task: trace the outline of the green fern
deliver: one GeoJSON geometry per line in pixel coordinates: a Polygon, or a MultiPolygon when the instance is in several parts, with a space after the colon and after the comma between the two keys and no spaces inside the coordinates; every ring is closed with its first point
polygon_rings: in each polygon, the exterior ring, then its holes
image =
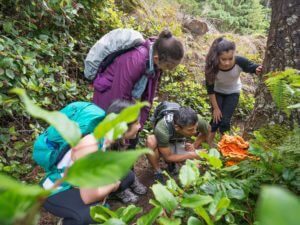
{"type": "Polygon", "coordinates": [[[279,72],[272,72],[266,75],[269,77],[265,82],[270,92],[275,103],[279,110],[281,110],[287,114],[289,117],[291,110],[290,105],[297,103],[300,101],[300,76],[298,71],[293,69],[287,69],[287,70],[279,72]]]}
{"type": "Polygon", "coordinates": [[[260,160],[246,160],[238,164],[238,170],[234,171],[234,178],[243,180],[247,180],[252,186],[251,193],[257,194],[260,185],[265,184],[275,184],[284,186],[296,193],[300,194],[300,128],[298,128],[288,134],[282,141],[281,144],[277,146],[272,149],[270,148],[267,150],[262,148],[259,154],[260,160]]]}
{"type": "Polygon", "coordinates": [[[238,179],[229,177],[232,176],[228,173],[226,177],[212,179],[206,182],[200,186],[200,190],[201,190],[206,194],[210,195],[214,195],[219,192],[223,192],[227,197],[237,199],[242,199],[247,197],[250,190],[252,188],[253,182],[251,184],[251,181],[246,179],[238,179]]]}

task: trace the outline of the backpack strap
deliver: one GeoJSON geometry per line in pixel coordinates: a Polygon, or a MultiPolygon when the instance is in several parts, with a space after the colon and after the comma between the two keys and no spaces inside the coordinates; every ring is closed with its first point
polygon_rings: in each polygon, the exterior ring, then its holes
{"type": "Polygon", "coordinates": [[[179,142],[183,142],[187,139],[185,138],[175,138],[175,130],[173,120],[173,114],[171,113],[169,114],[168,114],[164,116],[164,120],[168,130],[169,135],[169,139],[171,143],[175,143],[175,149],[176,147],[176,143],[179,142]]]}
{"type": "Polygon", "coordinates": [[[167,127],[169,135],[169,140],[170,140],[174,139],[175,133],[175,131],[173,125],[173,114],[168,114],[164,116],[164,121],[167,127]]]}
{"type": "MultiPolygon", "coordinates": [[[[146,69],[144,73],[141,77],[135,84],[131,93],[133,98],[136,99],[140,99],[145,90],[146,89],[149,77],[154,76],[155,76],[155,70],[153,60],[153,45],[151,44],[149,48],[149,58],[147,61],[146,69]]],[[[145,44],[144,45],[147,49],[147,47],[145,44]]]]}
{"type": "Polygon", "coordinates": [[[117,57],[138,47],[142,45],[141,43],[137,43],[136,45],[130,48],[126,49],[122,49],[118,51],[112,53],[107,56],[101,63],[99,67],[99,69],[97,73],[98,74],[99,72],[103,73],[107,68],[110,64],[112,64],[117,57]]]}

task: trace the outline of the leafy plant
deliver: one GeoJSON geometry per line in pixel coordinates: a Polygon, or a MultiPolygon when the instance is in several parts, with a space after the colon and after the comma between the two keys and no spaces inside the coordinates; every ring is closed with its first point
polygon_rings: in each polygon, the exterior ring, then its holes
{"type": "Polygon", "coordinates": [[[49,124],[53,125],[54,127],[70,145],[72,147],[76,146],[78,143],[81,137],[81,133],[77,123],[72,121],[67,118],[67,116],[62,113],[58,112],[49,112],[46,110],[44,110],[34,104],[28,97],[23,89],[16,88],[9,91],[12,93],[18,94],[21,99],[25,105],[26,109],[28,112],[30,114],[34,117],[43,119],[49,124]]]}
{"type": "MultiPolygon", "coordinates": [[[[259,186],[263,183],[276,184],[284,185],[296,193],[299,193],[299,184],[298,177],[299,153],[298,149],[300,135],[298,130],[295,130],[293,134],[287,137],[285,141],[277,148],[278,154],[268,154],[271,150],[260,152],[252,147],[251,152],[262,158],[258,161],[254,160],[246,160],[238,165],[224,168],[220,167],[219,163],[215,163],[221,155],[216,150],[212,150],[207,154],[203,153],[199,153],[203,160],[187,161],[180,171],[179,176],[179,185],[170,177],[166,184],[166,187],[172,195],[169,199],[175,198],[178,203],[176,208],[166,211],[165,217],[174,220],[179,217],[183,221],[195,221],[195,223],[218,224],[222,224],[226,223],[231,224],[251,224],[258,219],[259,223],[261,217],[255,218],[254,212],[255,204],[255,198],[260,192],[259,186]],[[241,176],[241,171],[245,172],[245,168],[249,170],[248,177],[246,172],[241,176]],[[285,165],[280,168],[280,164],[285,165]],[[286,159],[282,159],[285,155],[286,159]],[[200,174],[198,169],[200,166],[200,174]]],[[[160,192],[155,193],[156,201],[149,201],[156,206],[165,207],[157,197],[160,192]]],[[[260,216],[269,209],[276,206],[268,205],[266,209],[258,209],[260,216]]]]}
{"type": "Polygon", "coordinates": [[[297,71],[293,69],[287,69],[287,70],[279,72],[272,72],[266,75],[268,78],[265,82],[268,88],[277,107],[284,112],[289,116],[292,108],[290,107],[289,106],[300,102],[300,77],[297,71]]]}
{"type": "MultiPolygon", "coordinates": [[[[154,194],[154,198],[149,201],[154,207],[149,213],[144,215],[137,220],[137,224],[153,224],[155,221],[159,224],[184,224],[188,220],[192,223],[209,224],[207,225],[218,224],[223,224],[225,220],[225,217],[232,217],[232,212],[237,214],[242,210],[234,208],[233,204],[238,199],[240,200],[245,198],[245,192],[243,196],[237,191],[238,185],[234,186],[229,186],[235,183],[228,180],[224,182],[223,179],[229,175],[230,171],[221,167],[217,162],[220,156],[216,150],[212,150],[207,154],[202,154],[204,158],[203,160],[187,160],[185,164],[180,170],[178,183],[166,173],[169,179],[167,181],[165,186],[159,183],[152,186],[152,190],[154,194]],[[205,173],[200,175],[202,168],[208,168],[205,173]],[[212,183],[217,180],[220,184],[215,186],[212,183]],[[208,183],[212,187],[207,187],[208,183]],[[215,189],[211,188],[216,187],[215,189]]],[[[103,217],[104,212],[99,212],[98,217],[103,217]]],[[[114,216],[109,216],[108,220],[114,216]]]]}
{"type": "Polygon", "coordinates": [[[287,133],[275,144],[269,141],[263,133],[257,132],[255,133],[256,137],[251,143],[249,151],[260,158],[260,160],[243,161],[238,166],[240,167],[233,173],[236,173],[235,177],[245,179],[252,183],[252,188],[250,190],[253,194],[257,195],[262,184],[276,184],[284,186],[295,193],[300,193],[300,172],[299,168],[300,152],[298,147],[300,143],[300,134],[299,127],[292,132],[287,133]]]}
{"type": "MultiPolygon", "coordinates": [[[[69,169],[67,174],[59,182],[65,181],[80,187],[94,187],[109,184],[121,179],[131,168],[133,164],[140,155],[148,152],[148,149],[137,151],[130,151],[118,153],[114,152],[97,152],[77,160],[69,169]]],[[[16,221],[21,221],[25,224],[33,224],[38,214],[38,210],[47,196],[54,190],[46,191],[36,185],[26,185],[16,181],[4,175],[0,175],[0,220],[1,224],[10,224],[19,223],[16,221]]],[[[24,90],[20,89],[14,89],[13,92],[19,95],[29,113],[32,115],[45,120],[56,128],[69,144],[75,145],[79,140],[81,136],[79,128],[72,125],[75,123],[59,112],[48,112],[33,104],[26,94],[24,90]],[[77,136],[70,138],[67,133],[70,133],[69,129],[66,130],[65,124],[73,126],[74,131],[77,136]]],[[[110,124],[107,118],[104,126],[99,125],[98,128],[103,126],[104,132],[95,131],[95,135],[100,139],[110,132],[114,133],[113,138],[118,138],[125,130],[118,128],[118,125],[124,121],[129,122],[136,120],[140,110],[146,103],[139,103],[125,109],[118,115],[114,115],[114,118],[108,117],[112,121],[110,124]]]]}
{"type": "Polygon", "coordinates": [[[235,114],[237,117],[243,119],[244,121],[246,116],[247,117],[252,111],[254,107],[255,100],[253,94],[249,93],[245,93],[243,90],[240,94],[239,102],[237,108],[237,112],[235,114]]]}
{"type": "Polygon", "coordinates": [[[224,32],[232,31],[244,34],[253,33],[253,32],[260,33],[264,33],[268,27],[269,23],[268,18],[269,10],[260,3],[260,0],[252,0],[248,1],[236,0],[212,0],[208,1],[205,1],[205,6],[201,16],[206,16],[209,18],[217,25],[218,29],[224,32]]]}
{"type": "Polygon", "coordinates": [[[198,113],[205,118],[208,118],[210,115],[210,107],[207,100],[207,95],[206,88],[202,85],[188,78],[194,76],[188,72],[186,66],[179,66],[174,72],[165,74],[162,80],[161,89],[159,93],[160,97],[165,100],[174,101],[178,103],[183,106],[189,106],[193,108],[198,113]]]}
{"type": "Polygon", "coordinates": [[[276,187],[263,187],[261,192],[260,197],[257,208],[258,220],[260,225],[295,225],[299,223],[300,215],[299,216],[300,207],[300,203],[299,198],[288,191],[282,188],[274,186],[276,187]]]}

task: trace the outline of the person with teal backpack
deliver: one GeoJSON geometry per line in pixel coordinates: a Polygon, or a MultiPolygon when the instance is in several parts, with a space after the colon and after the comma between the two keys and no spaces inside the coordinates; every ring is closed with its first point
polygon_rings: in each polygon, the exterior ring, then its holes
{"type": "MultiPolygon", "coordinates": [[[[71,148],[63,139],[55,129],[51,126],[47,128],[45,132],[38,137],[34,144],[33,158],[41,167],[45,169],[46,175],[40,184],[46,189],[53,188],[56,182],[64,176],[65,171],[73,162],[82,157],[98,150],[112,149],[117,150],[124,149],[126,145],[124,144],[129,139],[135,138],[137,133],[140,128],[140,124],[138,120],[132,123],[128,124],[128,130],[124,133],[123,137],[107,146],[105,139],[96,140],[92,133],[95,128],[105,117],[106,113],[100,108],[92,103],[86,102],[73,102],[60,111],[72,120],[77,122],[83,137],[77,146],[71,148]]],[[[63,218],[63,225],[85,225],[95,223],[90,216],[90,206],[95,205],[112,193],[124,202],[137,202],[138,198],[135,194],[129,195],[127,192],[131,193],[129,189],[138,194],[145,194],[147,190],[136,181],[134,172],[130,171],[126,177],[115,183],[103,187],[91,189],[77,188],[65,182],[59,185],[55,190],[51,196],[47,198],[44,204],[44,208],[55,216],[63,218]]],[[[134,103],[124,100],[117,100],[108,108],[107,113],[119,113],[125,108],[134,103]]]]}
{"type": "MultiPolygon", "coordinates": [[[[34,144],[33,154],[33,158],[35,162],[43,168],[46,172],[53,171],[55,165],[63,156],[70,148],[68,144],[61,136],[53,126],[49,126],[47,130],[38,137],[34,144]]],[[[81,131],[82,136],[92,133],[96,126],[104,119],[106,114],[105,111],[100,108],[94,104],[89,102],[75,102],[70,104],[65,107],[60,111],[64,114],[70,119],[77,122],[81,131]]]]}

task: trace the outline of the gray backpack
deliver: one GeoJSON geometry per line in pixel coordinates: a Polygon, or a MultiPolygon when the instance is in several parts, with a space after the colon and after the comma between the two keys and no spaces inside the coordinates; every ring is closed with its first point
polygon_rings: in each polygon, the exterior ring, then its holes
{"type": "Polygon", "coordinates": [[[140,45],[145,41],[141,33],[132,29],[126,29],[120,28],[111,31],[105,35],[99,40],[98,40],[90,50],[84,62],[84,76],[89,80],[93,80],[95,79],[99,69],[103,72],[113,61],[116,57],[140,45]]]}
{"type": "Polygon", "coordinates": [[[179,110],[180,106],[178,103],[173,102],[163,101],[155,108],[153,115],[150,119],[154,126],[156,126],[157,122],[163,118],[164,117],[168,117],[168,120],[172,121],[174,112],[179,110]]]}

